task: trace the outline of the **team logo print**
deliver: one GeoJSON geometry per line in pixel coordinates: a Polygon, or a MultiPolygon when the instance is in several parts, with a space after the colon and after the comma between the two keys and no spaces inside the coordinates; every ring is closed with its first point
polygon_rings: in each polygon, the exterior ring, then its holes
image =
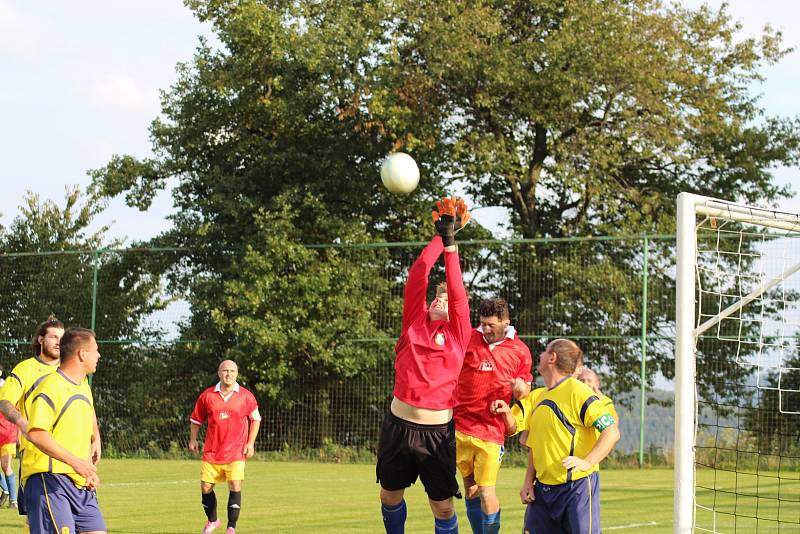
{"type": "Polygon", "coordinates": [[[494,368],[493,363],[487,360],[483,360],[480,365],[478,369],[480,371],[494,371],[494,368]]]}
{"type": "Polygon", "coordinates": [[[230,416],[228,412],[226,411],[221,411],[219,417],[220,420],[224,420],[229,418],[230,416]]]}
{"type": "Polygon", "coordinates": [[[435,343],[440,346],[443,346],[445,343],[445,337],[443,333],[437,333],[435,337],[435,343]]]}
{"type": "Polygon", "coordinates": [[[61,534],[70,534],[70,528],[67,526],[61,528],[61,534]]]}

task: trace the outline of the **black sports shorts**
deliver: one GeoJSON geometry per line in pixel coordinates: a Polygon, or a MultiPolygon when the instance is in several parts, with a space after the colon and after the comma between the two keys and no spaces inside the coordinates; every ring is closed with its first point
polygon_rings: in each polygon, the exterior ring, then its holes
{"type": "Polygon", "coordinates": [[[430,500],[441,501],[454,496],[460,497],[458,483],[456,479],[456,454],[454,421],[444,424],[426,425],[409,422],[387,412],[382,425],[378,448],[378,459],[376,468],[377,480],[384,489],[391,491],[407,488],[420,478],[430,500]]]}

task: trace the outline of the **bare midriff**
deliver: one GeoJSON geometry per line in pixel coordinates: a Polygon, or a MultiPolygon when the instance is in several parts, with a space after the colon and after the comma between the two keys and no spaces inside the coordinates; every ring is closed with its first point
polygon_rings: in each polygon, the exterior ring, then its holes
{"type": "Polygon", "coordinates": [[[446,424],[453,418],[453,410],[449,409],[437,410],[417,407],[400,400],[395,397],[392,400],[390,408],[391,413],[399,418],[413,423],[429,425],[446,424]]]}

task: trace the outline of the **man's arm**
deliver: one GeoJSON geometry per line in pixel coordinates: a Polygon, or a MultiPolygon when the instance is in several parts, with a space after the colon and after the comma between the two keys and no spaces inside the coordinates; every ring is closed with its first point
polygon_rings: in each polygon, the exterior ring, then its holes
{"type": "Polygon", "coordinates": [[[527,504],[531,502],[535,499],[534,490],[535,480],[536,474],[532,449],[529,449],[528,459],[528,463],[522,487],[520,491],[520,496],[522,504],[527,504]]]}
{"type": "Polygon", "coordinates": [[[259,420],[250,420],[248,439],[244,451],[245,458],[251,458],[254,454],[254,446],[255,440],[259,430],[261,421],[259,420]]]}
{"type": "Polygon", "coordinates": [[[50,457],[69,465],[80,475],[87,479],[87,485],[91,479],[96,479],[96,468],[92,462],[88,459],[81,459],[73,454],[58,443],[49,432],[39,428],[31,428],[27,439],[43,452],[50,457]]]}
{"type": "Polygon", "coordinates": [[[16,425],[24,435],[27,435],[27,431],[28,423],[26,418],[22,416],[22,415],[10,401],[4,399],[0,401],[0,413],[9,421],[16,425]]]}
{"type": "Polygon", "coordinates": [[[620,438],[620,434],[616,420],[612,425],[605,427],[600,433],[599,438],[589,453],[583,458],[575,456],[568,456],[562,460],[562,464],[566,469],[574,468],[583,471],[587,471],[607,457],[620,438]]]}
{"type": "Polygon", "coordinates": [[[505,401],[501,399],[493,401],[490,407],[490,412],[494,414],[499,415],[502,417],[505,427],[505,434],[508,436],[513,436],[516,432],[516,419],[511,412],[511,409],[505,401]]]}
{"type": "Polygon", "coordinates": [[[463,282],[463,277],[461,269],[459,256],[456,247],[445,247],[445,273],[448,297],[449,322],[459,338],[463,348],[467,347],[472,330],[470,319],[469,300],[463,282]]]}
{"type": "Polygon", "coordinates": [[[93,412],[93,432],[91,446],[91,452],[90,457],[94,465],[98,464],[101,458],[101,440],[98,422],[97,421],[96,413],[93,412]]]}
{"type": "Polygon", "coordinates": [[[402,324],[403,333],[419,315],[426,313],[426,302],[430,271],[442,253],[443,248],[441,236],[436,235],[423,250],[409,270],[407,279],[404,289],[402,324]]]}
{"type": "Polygon", "coordinates": [[[197,438],[200,427],[201,426],[193,421],[190,421],[190,438],[189,442],[188,447],[190,451],[196,454],[199,452],[199,444],[197,438]]]}

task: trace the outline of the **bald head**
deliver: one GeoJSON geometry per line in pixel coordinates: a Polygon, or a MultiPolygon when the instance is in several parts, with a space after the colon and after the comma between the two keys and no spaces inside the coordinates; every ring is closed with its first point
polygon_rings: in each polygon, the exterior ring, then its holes
{"type": "Polygon", "coordinates": [[[596,393],[600,394],[600,380],[598,375],[594,371],[587,367],[583,367],[580,371],[577,378],[582,382],[591,388],[596,393]]]}
{"type": "Polygon", "coordinates": [[[238,376],[238,367],[236,363],[231,360],[226,360],[221,362],[218,368],[218,374],[222,387],[226,390],[234,387],[238,376]]]}
{"type": "Polygon", "coordinates": [[[556,367],[563,375],[571,375],[575,372],[578,365],[583,363],[583,352],[574,341],[566,339],[557,339],[548,343],[547,352],[557,354],[556,367]]]}

